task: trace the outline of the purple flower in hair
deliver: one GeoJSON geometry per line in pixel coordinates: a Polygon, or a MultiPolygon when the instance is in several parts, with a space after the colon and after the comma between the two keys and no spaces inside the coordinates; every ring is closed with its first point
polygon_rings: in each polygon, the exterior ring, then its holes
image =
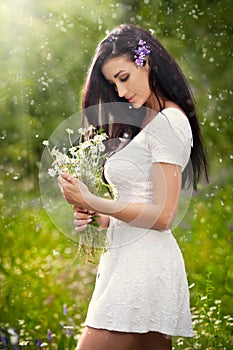
{"type": "Polygon", "coordinates": [[[142,67],[145,63],[145,57],[149,56],[149,55],[151,51],[149,47],[146,42],[141,39],[140,39],[136,50],[134,50],[135,54],[134,59],[135,57],[135,62],[138,66],[142,67]]]}

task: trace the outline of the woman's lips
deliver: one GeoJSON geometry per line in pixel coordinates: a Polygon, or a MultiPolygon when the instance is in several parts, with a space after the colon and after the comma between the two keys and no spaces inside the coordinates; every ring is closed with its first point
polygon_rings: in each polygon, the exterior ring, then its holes
{"type": "Polygon", "coordinates": [[[129,103],[133,103],[134,101],[135,95],[137,94],[135,94],[128,99],[129,103]]]}

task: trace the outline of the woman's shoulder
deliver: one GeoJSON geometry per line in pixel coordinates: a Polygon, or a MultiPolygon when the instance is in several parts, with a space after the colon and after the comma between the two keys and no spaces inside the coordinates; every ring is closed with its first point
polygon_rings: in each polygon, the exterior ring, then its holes
{"type": "Polygon", "coordinates": [[[160,111],[158,115],[161,117],[164,116],[166,117],[180,119],[180,122],[188,122],[188,119],[184,111],[181,109],[177,107],[173,106],[169,106],[160,111]]]}
{"type": "Polygon", "coordinates": [[[159,127],[160,124],[162,128],[163,127],[167,125],[165,124],[168,124],[173,127],[176,128],[183,128],[192,130],[191,129],[190,124],[188,118],[184,112],[179,108],[175,107],[167,107],[158,113],[152,121],[152,124],[159,127]]]}
{"type": "Polygon", "coordinates": [[[184,140],[187,139],[192,146],[192,132],[190,124],[188,118],[182,110],[178,108],[174,107],[167,107],[158,113],[151,122],[149,126],[148,131],[150,132],[150,136],[152,136],[155,138],[162,138],[167,140],[167,142],[176,135],[178,137],[184,140]]]}

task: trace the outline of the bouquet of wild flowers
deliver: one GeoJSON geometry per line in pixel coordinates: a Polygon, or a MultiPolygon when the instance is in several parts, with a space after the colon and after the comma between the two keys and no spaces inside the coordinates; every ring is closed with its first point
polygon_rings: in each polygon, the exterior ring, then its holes
{"type": "MultiPolygon", "coordinates": [[[[73,144],[71,135],[75,132],[71,129],[66,129],[68,136],[70,145],[69,149],[64,147],[61,151],[56,145],[51,150],[49,147],[49,141],[43,141],[43,143],[47,148],[53,160],[51,167],[48,170],[48,174],[52,177],[58,176],[62,173],[67,173],[79,179],[86,184],[91,192],[96,195],[103,196],[110,195],[115,196],[114,189],[103,181],[103,165],[107,155],[106,148],[104,143],[107,139],[107,135],[102,130],[98,130],[92,126],[81,128],[77,131],[79,135],[77,144],[73,144]]],[[[93,215],[93,220],[88,226],[86,230],[81,233],[79,242],[81,246],[85,245],[93,248],[105,245],[105,242],[103,236],[97,229],[99,225],[96,221],[96,217],[93,215]]]]}

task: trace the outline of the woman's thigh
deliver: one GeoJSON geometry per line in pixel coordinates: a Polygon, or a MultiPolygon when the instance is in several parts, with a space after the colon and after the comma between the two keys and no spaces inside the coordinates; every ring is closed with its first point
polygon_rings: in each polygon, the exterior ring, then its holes
{"type": "Polygon", "coordinates": [[[172,350],[172,341],[171,337],[165,335],[157,332],[147,332],[149,333],[141,334],[137,344],[131,349],[134,350],[172,350]]]}
{"type": "Polygon", "coordinates": [[[131,333],[119,332],[105,330],[92,328],[90,327],[86,327],[79,340],[76,350],[129,350],[133,350],[140,338],[140,334],[135,333],[131,333]]]}

